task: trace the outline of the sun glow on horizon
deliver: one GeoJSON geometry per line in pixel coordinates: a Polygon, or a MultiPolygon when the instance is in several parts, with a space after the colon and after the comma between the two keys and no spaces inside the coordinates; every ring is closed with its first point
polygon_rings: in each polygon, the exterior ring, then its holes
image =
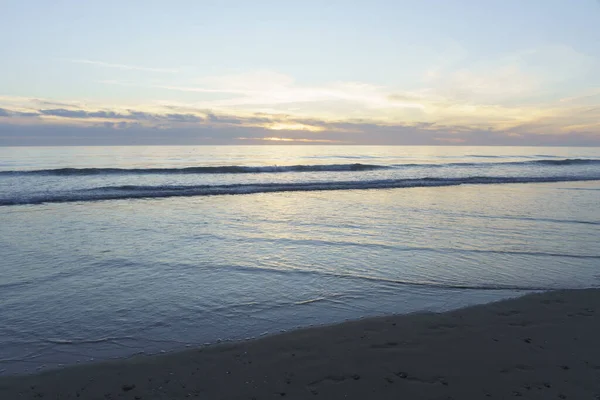
{"type": "Polygon", "coordinates": [[[259,141],[278,142],[291,142],[314,143],[342,143],[341,141],[325,139],[296,138],[278,137],[258,137],[254,138],[250,137],[238,137],[237,140],[259,141]]]}
{"type": "Polygon", "coordinates": [[[268,129],[277,131],[282,130],[288,130],[295,131],[293,130],[301,131],[320,132],[326,130],[322,127],[314,126],[298,123],[279,122],[263,126],[268,129]]]}

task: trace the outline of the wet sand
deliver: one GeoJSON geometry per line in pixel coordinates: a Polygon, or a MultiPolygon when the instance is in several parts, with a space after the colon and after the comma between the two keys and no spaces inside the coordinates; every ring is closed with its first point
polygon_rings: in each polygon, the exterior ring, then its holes
{"type": "Polygon", "coordinates": [[[600,289],[545,293],[438,314],[429,313],[366,319],[330,326],[300,330],[246,342],[214,346],[159,356],[141,356],[126,360],[78,366],[36,375],[0,378],[0,399],[214,399],[488,399],[600,399],[600,289]]]}

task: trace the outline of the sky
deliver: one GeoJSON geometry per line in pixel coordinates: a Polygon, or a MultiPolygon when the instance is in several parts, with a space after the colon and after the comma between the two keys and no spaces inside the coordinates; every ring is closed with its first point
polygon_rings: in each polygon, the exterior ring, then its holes
{"type": "Polygon", "coordinates": [[[600,146],[600,0],[328,0],[221,0],[128,0],[0,0],[0,145],[265,144],[528,145],[600,146]]]}

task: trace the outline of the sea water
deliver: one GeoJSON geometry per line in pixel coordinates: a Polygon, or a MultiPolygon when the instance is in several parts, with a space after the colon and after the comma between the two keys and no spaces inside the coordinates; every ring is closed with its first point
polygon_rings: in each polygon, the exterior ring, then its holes
{"type": "Polygon", "coordinates": [[[385,314],[446,310],[546,289],[600,287],[600,148],[475,147],[239,146],[143,147],[0,147],[0,374],[27,373],[63,365],[169,351],[226,340],[239,340],[296,328],[385,314]]]}

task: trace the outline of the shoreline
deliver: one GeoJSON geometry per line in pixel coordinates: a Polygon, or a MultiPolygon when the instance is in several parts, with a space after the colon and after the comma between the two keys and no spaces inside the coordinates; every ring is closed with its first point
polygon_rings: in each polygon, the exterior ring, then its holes
{"type": "MultiPolygon", "coordinates": [[[[187,336],[185,340],[171,341],[155,341],[161,345],[149,346],[150,339],[143,345],[139,345],[135,336],[121,338],[117,336],[106,336],[89,342],[94,343],[112,342],[111,355],[93,353],[96,349],[89,348],[81,349],[78,339],[49,339],[50,342],[58,345],[57,350],[53,353],[56,359],[42,349],[35,358],[20,360],[16,357],[0,361],[0,378],[36,375],[61,369],[86,365],[125,361],[135,357],[150,357],[178,353],[183,351],[251,341],[286,333],[341,324],[349,322],[391,316],[401,316],[422,313],[443,313],[473,306],[486,304],[520,297],[530,293],[539,293],[543,291],[493,290],[472,291],[467,295],[454,291],[445,291],[437,294],[438,301],[433,301],[430,294],[418,301],[412,301],[424,294],[420,292],[407,293],[392,300],[379,297],[377,311],[372,307],[354,315],[334,316],[328,319],[323,309],[309,309],[299,308],[295,310],[296,319],[292,322],[288,315],[274,326],[266,327],[266,329],[255,329],[251,332],[238,329],[228,336],[220,335],[208,338],[201,332],[194,336],[187,336]],[[119,354],[114,351],[118,345],[128,350],[119,354]],[[307,315],[311,315],[314,319],[307,322],[307,315]],[[61,345],[66,345],[66,350],[60,350],[61,345]],[[79,347],[72,351],[71,344],[79,347]],[[17,367],[14,363],[20,363],[17,367]]],[[[232,331],[222,330],[225,335],[232,331]]],[[[235,324],[243,325],[243,321],[239,321],[235,324]]],[[[89,341],[82,339],[83,344],[89,341]]]]}
{"type": "Polygon", "coordinates": [[[422,313],[367,318],[335,324],[301,329],[240,342],[224,343],[167,354],[135,356],[127,359],[71,366],[30,375],[0,377],[0,398],[9,400],[47,398],[70,399],[247,399],[304,398],[327,399],[396,399],[403,396],[410,399],[530,398],[535,399],[562,398],[569,399],[600,398],[600,348],[597,344],[597,336],[600,331],[600,288],[543,292],[442,313],[422,313]]]}

